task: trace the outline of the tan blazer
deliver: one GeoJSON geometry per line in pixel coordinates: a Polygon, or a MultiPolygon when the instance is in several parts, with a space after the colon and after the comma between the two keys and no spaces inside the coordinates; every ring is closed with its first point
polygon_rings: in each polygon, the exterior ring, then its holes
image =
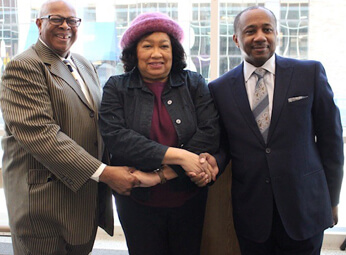
{"type": "Polygon", "coordinates": [[[98,130],[97,112],[100,104],[101,93],[98,78],[94,67],[84,58],[73,53],[71,57],[89,89],[93,102],[93,106],[88,103],[83,93],[66,66],[51,50],[38,41],[35,45],[13,59],[7,66],[2,79],[0,90],[0,101],[4,120],[6,125],[5,129],[6,133],[2,141],[4,153],[3,158],[3,175],[4,187],[8,210],[11,232],[18,236],[34,236],[38,237],[61,236],[69,243],[75,245],[85,243],[89,241],[97,223],[105,227],[111,235],[113,231],[113,222],[111,196],[111,191],[107,188],[90,179],[91,175],[100,167],[103,148],[103,144],[98,130]],[[101,216],[102,222],[98,222],[97,216],[101,216]],[[102,193],[99,197],[99,189],[102,193]]]}

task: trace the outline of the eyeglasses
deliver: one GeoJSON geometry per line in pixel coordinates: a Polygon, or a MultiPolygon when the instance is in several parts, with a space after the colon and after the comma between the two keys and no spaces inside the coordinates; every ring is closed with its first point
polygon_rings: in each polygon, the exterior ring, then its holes
{"type": "Polygon", "coordinates": [[[66,19],[66,23],[71,27],[78,27],[80,24],[82,19],[74,17],[70,17],[66,18],[59,15],[47,15],[40,18],[41,19],[48,19],[50,24],[60,26],[58,25],[62,25],[66,19]]]}

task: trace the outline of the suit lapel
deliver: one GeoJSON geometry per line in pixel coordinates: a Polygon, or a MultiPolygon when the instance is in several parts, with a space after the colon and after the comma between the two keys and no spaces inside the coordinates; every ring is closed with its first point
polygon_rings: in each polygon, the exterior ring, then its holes
{"type": "MultiPolygon", "coordinates": [[[[268,144],[278,122],[280,115],[285,104],[287,99],[287,94],[292,76],[293,72],[293,68],[287,60],[281,57],[276,55],[276,65],[275,80],[273,102],[271,122],[269,129],[268,138],[268,144]]],[[[234,99],[246,121],[251,129],[262,143],[265,143],[262,135],[259,130],[256,122],[250,107],[246,90],[243,72],[243,64],[235,68],[231,83],[234,84],[233,89],[233,93],[234,99]]]]}
{"type": "Polygon", "coordinates": [[[237,105],[242,115],[245,119],[251,129],[261,142],[264,143],[264,140],[262,135],[260,132],[252,112],[250,106],[245,86],[245,83],[243,71],[243,64],[239,66],[234,70],[234,75],[232,78],[231,84],[234,84],[233,88],[233,92],[232,94],[237,105]]]}
{"type": "Polygon", "coordinates": [[[268,141],[270,143],[270,139],[276,127],[282,111],[283,107],[286,103],[287,99],[287,93],[290,86],[290,82],[292,78],[293,70],[293,66],[291,66],[287,60],[281,57],[276,55],[276,63],[275,80],[274,91],[271,123],[269,128],[268,141]]]}
{"type": "Polygon", "coordinates": [[[34,47],[36,52],[40,58],[46,65],[52,74],[53,74],[64,80],[67,84],[69,86],[75,91],[83,103],[89,108],[93,110],[93,108],[88,102],[82,90],[81,90],[80,86],[76,81],[70,72],[67,67],[55,53],[47,47],[39,40],[38,41],[34,47]]]}
{"type": "Polygon", "coordinates": [[[100,94],[100,90],[98,86],[91,86],[96,83],[95,82],[90,75],[90,73],[86,70],[84,65],[78,60],[78,58],[72,55],[71,57],[77,68],[79,73],[84,81],[89,93],[92,105],[94,108],[98,106],[100,102],[99,103],[100,94]]]}
{"type": "MultiPolygon", "coordinates": [[[[92,102],[92,108],[96,113],[98,112],[98,108],[101,103],[101,91],[99,85],[96,81],[98,79],[96,75],[96,73],[92,73],[88,71],[85,67],[87,66],[87,62],[83,64],[84,60],[77,57],[79,56],[73,54],[72,53],[71,58],[76,66],[89,92],[90,98],[92,102]],[[95,75],[95,77],[91,76],[95,75]]],[[[100,160],[103,156],[104,151],[103,140],[99,130],[98,131],[97,137],[98,141],[98,157],[100,160]]],[[[98,114],[96,114],[96,118],[98,118],[98,114]]]]}

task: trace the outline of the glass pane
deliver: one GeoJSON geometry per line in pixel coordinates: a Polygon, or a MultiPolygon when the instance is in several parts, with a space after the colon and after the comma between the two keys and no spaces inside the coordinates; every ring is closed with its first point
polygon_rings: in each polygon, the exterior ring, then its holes
{"type": "Polygon", "coordinates": [[[85,7],[84,10],[84,15],[83,22],[95,22],[96,20],[96,8],[94,7],[85,7]]]}
{"type": "MultiPolygon", "coordinates": [[[[232,39],[234,18],[240,11],[249,6],[256,5],[266,6],[273,10],[278,19],[279,42],[277,52],[280,55],[302,59],[313,59],[320,60],[325,66],[329,80],[335,94],[335,100],[341,111],[342,124],[346,127],[346,91],[343,79],[339,74],[344,72],[344,65],[343,61],[346,57],[342,44],[345,40],[343,20],[345,9],[344,0],[324,0],[318,1],[298,0],[282,1],[278,0],[260,1],[229,0],[227,1],[219,1],[219,13],[220,17],[219,74],[221,75],[239,64],[242,60],[240,51],[235,45],[232,39]],[[333,3],[333,9],[325,9],[333,3]]],[[[208,82],[210,69],[210,26],[211,8],[210,1],[193,1],[189,0],[163,1],[133,1],[121,0],[111,1],[90,0],[86,1],[72,1],[76,4],[78,14],[83,20],[79,30],[79,38],[71,50],[85,56],[94,63],[98,70],[102,85],[106,82],[110,75],[123,73],[120,57],[119,41],[122,34],[134,18],[144,11],[160,11],[166,13],[181,24],[185,33],[184,47],[187,55],[188,68],[201,73],[208,82]],[[107,5],[107,9],[99,7],[102,6],[107,5]]],[[[0,75],[10,59],[36,42],[38,33],[35,23],[39,7],[45,0],[30,1],[22,11],[17,7],[17,0],[2,0],[0,7],[0,40],[1,48],[0,75]],[[22,15],[21,11],[28,15],[22,15]]],[[[346,227],[345,190],[346,185],[344,185],[340,207],[340,226],[346,227]]],[[[19,5],[28,1],[18,1],[19,5]]],[[[0,115],[0,126],[3,120],[0,115]]]]}

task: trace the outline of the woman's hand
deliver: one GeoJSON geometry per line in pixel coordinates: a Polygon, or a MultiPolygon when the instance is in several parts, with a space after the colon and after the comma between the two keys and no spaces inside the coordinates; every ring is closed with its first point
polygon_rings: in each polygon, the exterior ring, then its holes
{"type": "MultiPolygon", "coordinates": [[[[211,179],[214,181],[216,181],[216,177],[219,171],[216,160],[213,156],[208,153],[202,153],[199,155],[200,163],[202,164],[206,164],[208,165],[208,169],[211,174],[211,179]]],[[[206,176],[204,172],[201,173],[196,175],[197,174],[191,173],[187,173],[187,174],[190,178],[192,182],[194,182],[197,186],[202,187],[208,184],[211,180],[208,177],[210,176],[206,176]]]]}
{"type": "Polygon", "coordinates": [[[192,172],[187,172],[186,174],[191,180],[193,182],[199,187],[203,187],[210,183],[213,177],[213,168],[204,158],[200,158],[201,165],[202,164],[206,164],[208,169],[208,175],[207,172],[201,172],[200,174],[196,174],[192,172]]]}
{"type": "Polygon", "coordinates": [[[156,185],[160,183],[160,178],[157,173],[153,172],[143,172],[139,170],[134,170],[130,173],[140,181],[140,184],[136,187],[151,187],[156,185]]]}
{"type": "Polygon", "coordinates": [[[188,173],[192,172],[193,173],[197,176],[199,174],[203,172],[204,172],[208,175],[208,179],[211,175],[211,173],[209,169],[207,164],[201,163],[200,162],[199,156],[196,154],[183,149],[171,147],[169,147],[167,151],[163,160],[163,163],[166,164],[179,165],[188,173]]]}
{"type": "MultiPolygon", "coordinates": [[[[151,172],[144,172],[135,169],[131,171],[131,174],[135,177],[140,181],[140,184],[136,187],[151,187],[161,183],[161,179],[159,175],[155,171],[151,172]]],[[[162,168],[162,172],[164,177],[166,180],[170,180],[175,178],[178,176],[174,170],[170,167],[168,165],[164,165],[162,168]]]]}
{"type": "Polygon", "coordinates": [[[195,183],[198,187],[203,187],[207,185],[210,181],[210,179],[208,175],[204,172],[201,173],[196,175],[196,174],[189,172],[191,173],[186,173],[187,176],[190,177],[191,181],[195,183]]]}

